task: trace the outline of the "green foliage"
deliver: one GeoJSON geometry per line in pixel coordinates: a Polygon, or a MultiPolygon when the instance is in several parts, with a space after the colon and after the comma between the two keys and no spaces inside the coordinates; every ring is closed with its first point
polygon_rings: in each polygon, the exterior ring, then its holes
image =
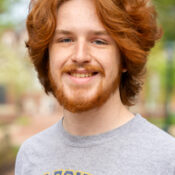
{"type": "Polygon", "coordinates": [[[5,29],[14,28],[18,26],[19,22],[16,21],[18,20],[14,20],[13,17],[14,16],[13,13],[14,13],[13,10],[15,6],[15,5],[19,4],[24,0],[0,0],[0,32],[1,32],[5,29]]]}
{"type": "Polygon", "coordinates": [[[156,74],[160,79],[159,90],[159,96],[157,100],[160,102],[162,102],[164,99],[164,92],[166,79],[165,75],[166,61],[166,56],[164,51],[163,44],[164,43],[160,42],[153,48],[148,60],[147,65],[147,73],[145,86],[146,90],[146,100],[149,101],[151,100],[154,94],[151,93],[152,88],[153,89],[152,85],[150,81],[152,80],[152,76],[156,74]]]}
{"type": "Polygon", "coordinates": [[[163,128],[164,124],[164,118],[162,118],[150,117],[152,118],[148,118],[148,122],[149,121],[160,128],[163,128]]]}
{"type": "Polygon", "coordinates": [[[175,40],[174,27],[175,29],[175,1],[173,0],[165,0],[167,1],[159,0],[154,0],[154,2],[157,8],[158,12],[159,19],[161,24],[164,31],[164,40],[171,40],[169,41],[175,40]]]}
{"type": "Polygon", "coordinates": [[[3,84],[7,85],[8,87],[12,87],[15,93],[16,97],[21,95],[22,93],[28,89],[31,89],[32,91],[33,85],[32,87],[33,82],[33,78],[32,67],[27,56],[21,55],[19,48],[11,47],[4,45],[0,43],[0,51],[1,49],[0,56],[0,83],[3,84]]]}
{"type": "Polygon", "coordinates": [[[167,93],[168,95],[168,96],[172,97],[173,90],[175,81],[175,47],[173,52],[174,52],[171,64],[168,61],[168,57],[163,40],[161,42],[157,43],[156,47],[154,47],[148,60],[147,67],[147,73],[145,85],[146,94],[145,99],[148,103],[149,102],[152,100],[156,101],[156,103],[164,104],[165,102],[165,100],[170,100],[172,99],[167,99],[167,93]],[[153,79],[155,75],[157,79],[158,77],[158,81],[159,85],[155,87],[152,84],[152,77],[153,79]],[[167,91],[167,86],[171,87],[171,91],[170,88],[168,92],[167,91]],[[156,94],[156,99],[152,99],[155,97],[156,94]],[[155,88],[159,88],[155,90],[154,91],[155,88]]]}
{"type": "Polygon", "coordinates": [[[19,148],[15,146],[11,146],[13,145],[11,144],[9,135],[6,134],[2,140],[0,140],[1,143],[0,148],[0,172],[2,173],[6,172],[9,168],[14,168],[15,159],[19,148]]]}
{"type": "Polygon", "coordinates": [[[169,124],[175,124],[175,114],[172,114],[172,112],[169,116],[169,124]]]}
{"type": "Polygon", "coordinates": [[[21,1],[19,0],[1,0],[0,3],[0,14],[3,13],[7,12],[9,9],[10,11],[10,9],[14,4],[15,3],[21,1]]]}

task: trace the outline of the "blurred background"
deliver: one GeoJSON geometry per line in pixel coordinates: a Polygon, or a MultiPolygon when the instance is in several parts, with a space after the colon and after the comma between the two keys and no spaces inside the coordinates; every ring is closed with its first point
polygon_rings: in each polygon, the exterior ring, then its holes
{"type": "MultiPolygon", "coordinates": [[[[62,114],[62,108],[57,104],[55,99],[51,96],[46,96],[39,82],[38,83],[37,75],[29,59],[25,45],[27,37],[25,26],[25,21],[28,11],[29,0],[0,0],[0,175],[10,175],[14,174],[14,163],[17,152],[21,143],[29,137],[50,126],[61,118],[62,114]]],[[[147,66],[148,71],[147,72],[144,86],[142,92],[140,93],[137,105],[131,108],[132,111],[141,114],[150,121],[175,137],[175,30],[175,0],[154,0],[159,16],[159,22],[162,26],[164,30],[164,36],[157,44],[150,54],[147,66]]]]}

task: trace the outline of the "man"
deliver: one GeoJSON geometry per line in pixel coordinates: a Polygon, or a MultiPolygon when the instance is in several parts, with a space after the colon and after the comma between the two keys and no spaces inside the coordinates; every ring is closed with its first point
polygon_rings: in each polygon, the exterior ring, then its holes
{"type": "Polygon", "coordinates": [[[63,107],[64,111],[62,120],[57,123],[53,126],[27,140],[21,147],[17,157],[15,175],[22,175],[132,175],[175,175],[175,139],[147,121],[138,114],[134,114],[129,111],[128,106],[134,105],[134,98],[138,93],[142,85],[141,78],[145,71],[145,65],[149,51],[154,45],[156,40],[160,38],[161,34],[161,30],[157,27],[155,10],[150,1],[146,0],[53,0],[38,0],[33,4],[27,20],[27,27],[29,35],[29,39],[26,44],[31,58],[38,73],[39,78],[47,94],[51,92],[63,107]]]}

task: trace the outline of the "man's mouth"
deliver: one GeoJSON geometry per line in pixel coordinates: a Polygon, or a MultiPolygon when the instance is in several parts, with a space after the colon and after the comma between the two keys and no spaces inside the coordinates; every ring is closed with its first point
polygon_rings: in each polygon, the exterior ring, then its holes
{"type": "Polygon", "coordinates": [[[100,77],[104,75],[99,71],[96,69],[85,69],[79,68],[77,69],[73,69],[67,70],[63,72],[65,75],[69,75],[67,76],[66,76],[68,81],[67,82],[71,84],[82,85],[80,86],[87,85],[87,83],[91,83],[89,84],[96,82],[99,78],[100,77]]]}
{"type": "Polygon", "coordinates": [[[78,78],[85,78],[94,76],[98,74],[98,72],[92,72],[88,73],[90,72],[86,73],[74,72],[71,72],[67,73],[71,76],[78,78]]]}

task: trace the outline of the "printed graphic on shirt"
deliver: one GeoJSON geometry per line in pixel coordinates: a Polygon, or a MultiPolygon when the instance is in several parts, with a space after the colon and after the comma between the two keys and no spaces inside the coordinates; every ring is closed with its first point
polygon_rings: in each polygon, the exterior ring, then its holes
{"type": "Polygon", "coordinates": [[[66,170],[60,169],[62,170],[55,170],[53,173],[51,172],[44,173],[44,175],[93,175],[91,174],[86,172],[71,170],[66,170]]]}

